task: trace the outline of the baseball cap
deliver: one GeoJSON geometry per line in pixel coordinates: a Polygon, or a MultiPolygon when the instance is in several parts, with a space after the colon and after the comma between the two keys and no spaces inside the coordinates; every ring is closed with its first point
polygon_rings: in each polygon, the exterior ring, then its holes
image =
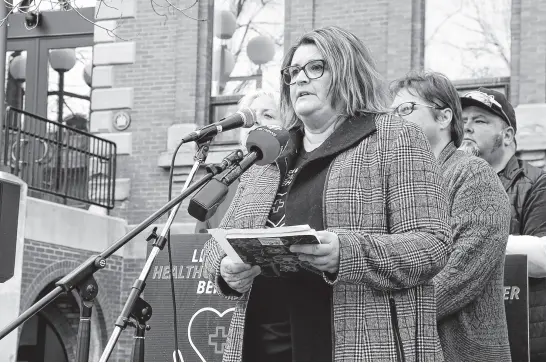
{"type": "Polygon", "coordinates": [[[460,99],[462,108],[472,106],[476,106],[486,110],[502,118],[507,124],[513,128],[516,133],[517,128],[515,112],[512,106],[508,101],[505,95],[497,91],[482,87],[481,87],[476,91],[471,91],[463,95],[460,99]]]}

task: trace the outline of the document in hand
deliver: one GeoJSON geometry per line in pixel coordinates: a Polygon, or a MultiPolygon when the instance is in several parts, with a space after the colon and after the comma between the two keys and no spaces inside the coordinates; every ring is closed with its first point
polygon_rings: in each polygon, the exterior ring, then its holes
{"type": "Polygon", "coordinates": [[[226,254],[236,263],[247,263],[251,265],[260,265],[263,275],[272,277],[286,275],[290,273],[298,272],[302,268],[317,272],[317,270],[307,263],[299,260],[297,254],[290,252],[289,247],[294,244],[320,244],[316,232],[307,225],[300,225],[298,226],[293,226],[263,229],[212,229],[208,231],[215,239],[223,249],[226,254]]]}

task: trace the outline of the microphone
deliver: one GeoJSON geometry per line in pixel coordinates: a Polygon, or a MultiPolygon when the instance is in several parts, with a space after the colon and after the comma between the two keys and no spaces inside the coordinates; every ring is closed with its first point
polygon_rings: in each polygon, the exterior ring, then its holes
{"type": "Polygon", "coordinates": [[[193,141],[199,141],[207,138],[211,138],[220,133],[241,127],[246,128],[250,128],[256,124],[256,116],[254,111],[249,108],[242,108],[234,114],[226,117],[215,123],[206,126],[189,134],[182,139],[182,143],[185,143],[193,141]]]}
{"type": "Polygon", "coordinates": [[[248,136],[246,146],[249,151],[239,163],[233,166],[222,174],[212,179],[199,190],[191,199],[188,208],[188,213],[198,220],[203,222],[207,220],[215,214],[218,207],[225,199],[228,192],[229,186],[254,164],[261,165],[265,165],[273,163],[285,149],[290,139],[289,132],[281,127],[272,125],[268,126],[261,126],[251,131],[248,136]]]}

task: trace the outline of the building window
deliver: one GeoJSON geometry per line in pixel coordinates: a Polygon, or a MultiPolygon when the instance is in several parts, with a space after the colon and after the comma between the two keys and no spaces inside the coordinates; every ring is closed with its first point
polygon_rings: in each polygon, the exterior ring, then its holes
{"type": "Polygon", "coordinates": [[[511,17],[511,0],[455,0],[451,1],[426,1],[425,39],[425,69],[437,71],[444,73],[452,80],[462,80],[506,77],[510,77],[511,17]]]}
{"type": "Polygon", "coordinates": [[[215,19],[214,23],[212,96],[243,94],[256,88],[279,90],[279,74],[283,51],[284,25],[284,0],[215,0],[215,19]]]}
{"type": "MultiPolygon", "coordinates": [[[[214,0],[213,57],[211,87],[211,122],[215,122],[235,111],[237,107],[237,102],[241,96],[254,89],[279,90],[280,86],[280,67],[283,55],[284,33],[284,0],[214,0]]],[[[238,133],[231,132],[217,137],[216,141],[232,141],[237,138],[238,133]]]]}
{"type": "Polygon", "coordinates": [[[48,74],[48,85],[47,118],[79,129],[83,131],[88,131],[88,126],[86,120],[90,119],[90,107],[91,77],[90,72],[92,60],[92,46],[56,49],[49,49],[48,74]]]}

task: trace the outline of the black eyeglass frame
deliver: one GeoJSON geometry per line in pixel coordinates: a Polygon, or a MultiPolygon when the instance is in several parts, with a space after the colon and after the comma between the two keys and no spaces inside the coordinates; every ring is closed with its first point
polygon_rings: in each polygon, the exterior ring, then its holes
{"type": "Polygon", "coordinates": [[[312,60],[302,66],[288,66],[280,70],[283,82],[287,85],[292,85],[296,83],[296,79],[300,72],[303,70],[305,74],[308,79],[317,79],[323,76],[326,68],[326,61],[322,59],[315,59],[317,60],[312,60]],[[313,63],[321,63],[322,67],[322,71],[321,74],[315,77],[311,77],[308,73],[307,69],[308,65],[313,63]],[[296,69],[299,71],[292,77],[287,71],[291,69],[296,69]],[[291,83],[286,81],[285,75],[290,77],[291,83]]]}
{"type": "Polygon", "coordinates": [[[400,104],[394,109],[394,112],[399,116],[404,117],[402,116],[407,116],[414,112],[415,110],[415,106],[421,106],[433,109],[441,110],[449,107],[442,107],[436,104],[432,105],[428,105],[412,101],[408,101],[400,104]],[[406,104],[411,104],[411,111],[407,113],[403,114],[399,111],[400,107],[406,104]]]}

